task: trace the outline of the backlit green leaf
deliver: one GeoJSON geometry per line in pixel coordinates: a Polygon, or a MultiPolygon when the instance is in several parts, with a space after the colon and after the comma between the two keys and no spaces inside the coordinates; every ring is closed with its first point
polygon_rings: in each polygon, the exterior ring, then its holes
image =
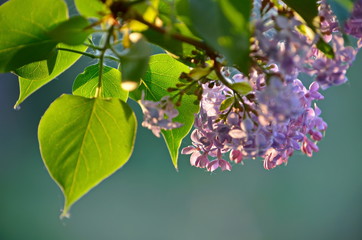
{"type": "Polygon", "coordinates": [[[181,41],[176,40],[169,35],[165,35],[151,29],[149,29],[143,32],[143,33],[147,40],[152,43],[157,45],[174,54],[181,57],[190,56],[192,51],[197,49],[195,47],[186,43],[182,43],[181,41]]]}
{"type": "Polygon", "coordinates": [[[181,57],[185,57],[190,56],[192,51],[196,50],[195,46],[174,39],[171,35],[177,33],[187,37],[192,38],[196,40],[201,40],[195,36],[186,25],[186,24],[180,21],[175,15],[176,11],[175,6],[175,1],[162,0],[159,4],[159,17],[162,21],[164,28],[166,28],[168,34],[163,34],[151,28],[146,30],[147,31],[142,32],[148,41],[161,47],[171,53],[181,57]]]}
{"type": "MultiPolygon", "coordinates": [[[[137,88],[139,83],[142,76],[146,71],[151,53],[151,49],[149,44],[144,38],[140,38],[137,42],[133,43],[131,47],[125,50],[125,52],[120,59],[120,67],[122,74],[122,87],[126,90],[131,91],[137,88]]],[[[138,32],[133,34],[139,34],[138,32]]]]}
{"type": "Polygon", "coordinates": [[[67,216],[71,206],[90,190],[125,164],[128,160],[132,153],[135,139],[135,134],[137,123],[134,113],[127,104],[117,99],[106,100],[93,98],[93,99],[70,95],[63,95],[52,103],[40,121],[38,132],[41,153],[45,164],[50,174],[62,190],[65,197],[65,202],[62,216],[67,216]]]}
{"type": "Polygon", "coordinates": [[[227,109],[233,104],[235,100],[234,97],[230,97],[226,99],[221,103],[220,107],[220,111],[223,111],[227,109]]]}
{"type": "Polygon", "coordinates": [[[320,38],[316,45],[318,49],[322,51],[327,57],[333,59],[335,55],[333,50],[332,46],[331,46],[327,43],[321,39],[320,38]]]}
{"type": "MultiPolygon", "coordinates": [[[[150,22],[154,22],[154,21],[158,14],[158,7],[160,0],[151,0],[149,1],[145,1],[133,5],[132,10],[136,12],[143,17],[146,21],[150,22]]],[[[131,21],[129,25],[130,29],[134,31],[142,31],[147,29],[148,27],[142,23],[141,23],[137,21],[131,21]]]]}
{"type": "Polygon", "coordinates": [[[250,31],[249,20],[251,12],[251,0],[180,0],[178,3],[178,11],[183,21],[200,36],[212,47],[226,57],[229,65],[234,65],[240,70],[245,73],[247,73],[249,68],[249,52],[250,44],[249,40],[251,35],[250,31]],[[206,5],[208,9],[204,9],[206,5]]]}
{"type": "Polygon", "coordinates": [[[53,28],[59,23],[67,19],[67,6],[63,0],[11,0],[0,6],[0,72],[7,72],[18,68],[29,63],[42,60],[47,59],[58,42],[49,37],[46,33],[53,28]]]}
{"type": "Polygon", "coordinates": [[[55,40],[69,45],[78,45],[82,44],[93,31],[90,27],[89,29],[90,23],[84,17],[80,16],[75,16],[61,23],[48,34],[50,36],[55,40]]]}
{"type": "Polygon", "coordinates": [[[236,83],[233,83],[232,86],[233,89],[240,94],[245,95],[249,93],[249,92],[253,90],[253,89],[249,83],[247,82],[240,82],[236,83]]]}
{"type": "MultiPolygon", "coordinates": [[[[74,82],[73,87],[73,94],[76,95],[85,97],[90,98],[95,97],[96,93],[96,89],[98,85],[99,75],[99,64],[93,65],[86,68],[84,72],[78,75],[74,82]]],[[[126,101],[128,97],[128,92],[121,88],[121,73],[116,69],[106,66],[103,67],[103,68],[101,97],[106,98],[118,98],[124,101],[126,101]]]]}
{"type": "Polygon", "coordinates": [[[318,11],[317,0],[305,0],[301,1],[295,0],[283,0],[283,2],[287,4],[287,5],[298,13],[306,22],[308,26],[315,30],[316,26],[316,24],[319,22],[315,19],[318,15],[318,11]]]}
{"type": "MultiPolygon", "coordinates": [[[[19,97],[16,103],[16,107],[20,104],[30,95],[47,83],[54,79],[63,72],[75,63],[82,55],[70,52],[62,51],[55,51],[55,49],[49,59],[28,64],[20,68],[15,70],[15,72],[19,77],[19,97]]],[[[58,44],[59,47],[71,49],[80,51],[84,51],[88,48],[82,45],[78,46],[70,46],[63,44],[58,44]]]]}
{"type": "Polygon", "coordinates": [[[90,18],[100,18],[110,12],[110,11],[105,4],[104,4],[99,0],[74,0],[75,5],[78,11],[82,16],[90,18]]]}
{"type": "MultiPolygon", "coordinates": [[[[160,54],[154,55],[150,58],[149,66],[143,78],[142,84],[140,86],[136,91],[130,93],[130,97],[135,100],[139,100],[141,96],[141,92],[144,91],[146,100],[159,101],[164,96],[169,94],[166,88],[173,87],[179,82],[179,77],[182,72],[189,72],[189,68],[185,65],[172,58],[172,57],[166,54],[160,54]]],[[[179,115],[173,120],[176,122],[183,123],[182,127],[166,131],[162,131],[163,136],[167,145],[174,166],[177,170],[179,149],[183,138],[188,134],[192,127],[194,122],[194,113],[198,112],[199,106],[194,104],[196,96],[186,95],[182,99],[182,103],[180,107],[178,107],[179,115]]]]}

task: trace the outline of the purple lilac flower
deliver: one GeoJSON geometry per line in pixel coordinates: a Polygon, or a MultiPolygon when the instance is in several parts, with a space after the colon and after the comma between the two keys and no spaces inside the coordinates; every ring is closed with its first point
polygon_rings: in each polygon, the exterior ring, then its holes
{"type": "Polygon", "coordinates": [[[264,158],[264,168],[270,169],[287,162],[290,156],[296,151],[301,151],[309,156],[318,150],[316,143],[321,140],[328,125],[320,117],[321,111],[317,106],[311,107],[314,101],[324,99],[319,92],[320,88],[318,82],[313,82],[307,90],[299,79],[286,83],[277,78],[269,80],[269,85],[260,85],[255,83],[260,82],[265,83],[265,75],[256,75],[254,70],[248,78],[239,74],[234,76],[234,82],[248,80],[254,88],[253,94],[257,97],[254,103],[244,96],[238,100],[239,104],[244,106],[241,110],[232,106],[228,109],[220,111],[221,102],[227,98],[232,90],[222,85],[203,85],[204,92],[200,105],[201,109],[195,118],[195,130],[191,133],[192,145],[182,149],[182,154],[191,154],[190,163],[194,166],[205,169],[212,172],[219,168],[223,171],[232,169],[231,163],[243,163],[244,159],[264,158]],[[263,105],[267,107],[267,112],[263,112],[263,105]],[[227,113],[227,117],[222,119],[219,117],[227,113]],[[229,161],[224,157],[228,153],[229,161]]]}
{"type": "Polygon", "coordinates": [[[270,19],[261,19],[256,22],[255,33],[255,37],[257,40],[257,44],[262,56],[266,57],[271,61],[268,63],[273,63],[277,65],[281,73],[287,76],[292,76],[296,77],[298,74],[298,70],[297,66],[300,66],[303,62],[305,57],[309,50],[311,45],[306,37],[296,31],[296,28],[302,23],[294,18],[289,18],[282,16],[270,16],[270,19]]]}
{"type": "MultiPolygon", "coordinates": [[[[262,157],[264,158],[264,168],[269,169],[286,162],[294,151],[302,151],[308,155],[318,150],[314,142],[321,140],[323,135],[321,132],[325,131],[326,125],[320,117],[320,110],[316,108],[315,112],[311,107],[312,101],[324,98],[318,91],[320,86],[315,81],[307,90],[299,79],[287,84],[278,79],[270,80],[268,86],[257,87],[256,82],[262,82],[263,76],[251,74],[249,80],[254,87],[254,93],[258,102],[252,102],[243,96],[239,100],[239,104],[244,106],[243,110],[232,107],[220,112],[220,104],[232,91],[224,85],[203,85],[204,92],[200,105],[201,109],[195,118],[195,130],[191,133],[192,145],[182,149],[182,154],[191,154],[190,161],[191,165],[213,172],[219,167],[222,171],[232,169],[231,163],[242,163],[244,159],[262,157]],[[260,110],[263,104],[271,106],[268,113],[272,116],[278,116],[261,120],[265,113],[260,110]],[[229,152],[229,161],[225,160],[225,154],[229,152]],[[223,119],[219,117],[227,112],[227,117],[223,119]],[[251,79],[254,75],[257,79],[251,79]]],[[[234,81],[245,81],[245,76],[234,75],[234,81]]]]}
{"type": "MultiPolygon", "coordinates": [[[[256,40],[252,47],[251,59],[263,63],[251,69],[249,75],[237,74],[233,78],[234,82],[248,81],[254,90],[246,96],[241,96],[222,84],[204,84],[202,98],[200,102],[200,111],[195,117],[195,130],[191,133],[192,145],[182,149],[182,154],[191,154],[190,161],[191,165],[205,169],[212,172],[219,168],[223,171],[232,169],[232,164],[244,163],[245,159],[263,158],[264,168],[271,169],[282,164],[286,164],[295,151],[299,151],[310,157],[319,150],[317,144],[323,137],[328,126],[321,117],[321,111],[314,102],[325,97],[318,91],[335,85],[339,85],[347,81],[346,74],[347,70],[353,62],[358,49],[344,46],[343,38],[336,18],[325,0],[320,0],[319,13],[321,17],[321,32],[325,41],[334,49],[335,58],[329,58],[314,45],[319,38],[309,39],[296,30],[302,24],[292,17],[278,16],[276,11],[270,14],[255,15],[256,20],[254,36],[256,40]],[[307,89],[297,77],[301,71],[315,77],[315,81],[307,89]],[[221,103],[232,95],[234,103],[226,109],[220,110],[221,103]]],[[[360,38],[362,13],[361,12],[362,0],[358,0],[351,17],[346,24],[346,28],[351,34],[360,38]]],[[[362,38],[358,42],[362,46],[362,38]]]]}
{"type": "Polygon", "coordinates": [[[324,39],[326,42],[330,42],[332,39],[332,34],[339,31],[339,25],[337,19],[337,18],[332,11],[330,7],[327,3],[326,0],[322,0],[320,1],[319,10],[319,15],[321,18],[321,29],[320,29],[324,39]]]}
{"type": "MultiPolygon", "coordinates": [[[[344,83],[348,80],[346,76],[347,71],[353,62],[358,51],[352,47],[344,45],[343,35],[341,34],[337,19],[328,5],[325,0],[320,1],[319,14],[321,17],[321,31],[325,41],[329,42],[333,49],[335,57],[331,58],[328,57],[314,46],[310,48],[309,52],[303,66],[300,70],[312,76],[315,76],[316,81],[319,83],[322,89],[326,89],[332,86],[340,85],[344,83]]],[[[357,6],[356,15],[360,11],[357,6]]]]}
{"type": "Polygon", "coordinates": [[[332,86],[340,85],[344,83],[348,80],[346,76],[347,71],[353,62],[357,53],[357,50],[349,46],[345,47],[343,37],[338,34],[333,35],[331,42],[334,52],[335,58],[329,58],[316,48],[311,49],[308,58],[305,62],[305,67],[303,71],[311,75],[316,77],[316,80],[324,90],[325,89],[332,86]]]}
{"type": "Polygon", "coordinates": [[[157,102],[146,100],[144,100],[144,94],[140,102],[144,116],[144,121],[142,122],[142,126],[147,128],[151,130],[155,136],[160,137],[161,130],[168,130],[176,128],[183,126],[181,123],[173,122],[173,119],[178,116],[179,112],[175,108],[173,103],[169,96],[164,96],[161,100],[157,102]]]}
{"type": "Polygon", "coordinates": [[[261,91],[257,93],[259,112],[260,113],[259,117],[260,122],[264,125],[268,124],[269,122],[273,122],[277,123],[286,121],[291,118],[298,116],[301,112],[301,105],[300,101],[293,88],[293,84],[283,83],[281,79],[277,77],[271,77],[269,80],[269,84],[261,91]]]}
{"type": "Polygon", "coordinates": [[[354,6],[353,11],[351,17],[346,21],[345,25],[345,29],[346,33],[355,37],[358,38],[362,39],[362,0],[356,0],[354,6]]]}

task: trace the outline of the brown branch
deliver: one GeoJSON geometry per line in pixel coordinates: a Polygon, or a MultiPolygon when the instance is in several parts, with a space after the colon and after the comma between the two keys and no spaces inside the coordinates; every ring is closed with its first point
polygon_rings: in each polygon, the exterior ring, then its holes
{"type": "Polygon", "coordinates": [[[173,38],[182,42],[187,43],[205,51],[207,55],[211,58],[215,58],[217,55],[213,49],[203,42],[177,33],[171,33],[169,32],[165,29],[161,27],[156,26],[156,25],[145,20],[142,16],[138,15],[134,16],[134,20],[136,20],[146,25],[150,28],[162,34],[171,36],[173,38]]]}

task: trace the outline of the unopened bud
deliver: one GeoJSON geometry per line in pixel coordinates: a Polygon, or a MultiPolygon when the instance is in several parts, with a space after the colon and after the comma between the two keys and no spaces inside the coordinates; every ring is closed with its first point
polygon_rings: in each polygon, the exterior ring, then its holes
{"type": "Polygon", "coordinates": [[[139,41],[143,37],[141,33],[138,33],[134,32],[136,33],[131,33],[129,36],[129,38],[132,43],[135,43],[139,41]]]}
{"type": "Polygon", "coordinates": [[[124,81],[121,83],[121,87],[125,90],[128,91],[132,91],[136,89],[137,89],[137,88],[139,84],[137,82],[131,81],[126,81],[128,80],[124,81]]]}

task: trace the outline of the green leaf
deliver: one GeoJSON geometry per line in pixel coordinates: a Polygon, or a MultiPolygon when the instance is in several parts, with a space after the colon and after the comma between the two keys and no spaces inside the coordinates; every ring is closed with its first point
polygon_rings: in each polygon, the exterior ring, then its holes
{"type": "Polygon", "coordinates": [[[106,5],[104,4],[99,0],[74,0],[76,8],[80,14],[81,15],[88,18],[100,18],[105,15],[109,13],[110,13],[110,11],[106,5]]]}
{"type": "Polygon", "coordinates": [[[49,32],[49,36],[51,36],[54,40],[70,45],[79,45],[83,43],[93,31],[91,28],[86,28],[90,26],[88,20],[81,16],[75,16],[61,23],[55,28],[49,32]]]}
{"type": "Polygon", "coordinates": [[[315,20],[318,15],[318,11],[317,0],[305,0],[301,1],[295,0],[283,0],[283,2],[298,13],[306,22],[308,26],[314,30],[316,29],[316,24],[319,22],[315,20]]]}
{"type": "Polygon", "coordinates": [[[335,55],[332,46],[331,46],[322,39],[320,38],[317,43],[316,45],[318,49],[322,51],[327,57],[333,59],[335,55]]]}
{"type": "MultiPolygon", "coordinates": [[[[87,67],[84,72],[78,75],[73,84],[73,94],[76,95],[85,97],[90,98],[95,97],[96,93],[96,89],[98,85],[99,75],[99,64],[98,64],[87,67]]],[[[128,92],[121,88],[121,73],[116,69],[106,66],[103,67],[103,68],[101,97],[106,98],[118,98],[124,101],[128,100],[128,92]]]]}
{"type": "MultiPolygon", "coordinates": [[[[140,86],[136,91],[130,93],[130,97],[135,100],[140,100],[142,90],[145,94],[145,99],[155,101],[159,101],[164,96],[169,94],[166,88],[175,87],[175,84],[179,83],[179,77],[182,72],[189,72],[189,68],[185,65],[172,58],[172,57],[166,54],[159,54],[157,55],[153,55],[150,59],[149,66],[143,78],[142,84],[140,86]]],[[[198,112],[199,106],[194,104],[196,96],[186,95],[182,99],[182,103],[180,107],[178,107],[179,115],[173,120],[176,122],[183,123],[182,127],[166,131],[162,131],[163,136],[168,148],[174,166],[177,170],[178,164],[178,155],[182,140],[188,134],[192,127],[194,122],[194,113],[198,112]]]]}
{"type": "MultiPolygon", "coordinates": [[[[37,90],[55,78],[75,63],[81,56],[81,55],[75,53],[63,51],[54,51],[50,58],[46,60],[41,61],[28,64],[20,68],[15,70],[15,72],[19,77],[19,97],[16,103],[15,108],[20,104],[28,97],[37,90]]],[[[82,45],[78,46],[70,46],[63,44],[58,44],[59,47],[71,49],[80,51],[84,51],[88,48],[82,45]]]]}
{"type": "MultiPolygon", "coordinates": [[[[132,5],[131,10],[143,17],[146,21],[150,22],[154,22],[158,14],[158,8],[160,0],[152,0],[148,1],[145,1],[135,4],[132,5]]],[[[147,29],[149,27],[138,21],[130,21],[130,22],[129,26],[131,30],[136,31],[142,31],[147,29]]]]}
{"type": "Polygon", "coordinates": [[[176,40],[169,35],[165,35],[156,31],[152,29],[149,29],[141,33],[147,38],[147,40],[150,42],[157,45],[174,54],[178,56],[185,57],[190,56],[192,51],[197,49],[195,47],[189,44],[176,40]]]}
{"type": "Polygon", "coordinates": [[[122,87],[126,90],[131,91],[137,88],[139,84],[140,80],[142,76],[146,71],[151,53],[151,49],[149,43],[138,33],[132,33],[136,36],[141,36],[134,42],[130,48],[125,50],[125,52],[120,59],[120,67],[122,74],[122,87]]]}
{"type": "Polygon", "coordinates": [[[237,91],[240,94],[245,95],[249,93],[249,92],[253,90],[253,89],[248,82],[240,82],[236,83],[233,83],[232,86],[233,90],[237,91]]]}
{"type": "Polygon", "coordinates": [[[223,111],[229,108],[234,102],[235,98],[234,97],[230,97],[226,99],[221,103],[220,107],[220,111],[223,111]]]}
{"type": "Polygon", "coordinates": [[[67,19],[67,6],[63,0],[11,0],[0,6],[0,72],[7,72],[18,68],[29,63],[42,60],[47,59],[51,52],[58,43],[48,36],[47,32],[53,28],[59,23],[67,19]]]}
{"type": "Polygon", "coordinates": [[[245,73],[247,73],[250,65],[249,52],[250,44],[249,40],[251,35],[250,31],[249,20],[252,7],[251,0],[180,0],[177,7],[182,20],[211,46],[220,53],[225,56],[230,65],[234,65],[240,70],[245,73]]]}
{"type": "Polygon", "coordinates": [[[146,37],[148,41],[161,47],[171,53],[181,57],[187,57],[192,55],[191,52],[197,49],[194,46],[177,40],[171,37],[171,33],[175,34],[176,33],[181,34],[188,37],[197,40],[201,40],[195,36],[186,25],[177,18],[175,14],[176,13],[175,4],[173,1],[161,0],[159,4],[159,17],[162,21],[164,26],[167,30],[167,34],[163,34],[151,28],[141,33],[146,37]]]}
{"type": "Polygon", "coordinates": [[[137,122],[134,114],[130,107],[125,103],[117,99],[106,100],[94,98],[92,99],[69,95],[63,95],[52,103],[40,121],[38,132],[41,154],[45,164],[50,174],[60,187],[65,197],[65,202],[62,217],[67,216],[71,206],[90,190],[125,164],[128,160],[132,153],[136,134],[137,122]]]}

